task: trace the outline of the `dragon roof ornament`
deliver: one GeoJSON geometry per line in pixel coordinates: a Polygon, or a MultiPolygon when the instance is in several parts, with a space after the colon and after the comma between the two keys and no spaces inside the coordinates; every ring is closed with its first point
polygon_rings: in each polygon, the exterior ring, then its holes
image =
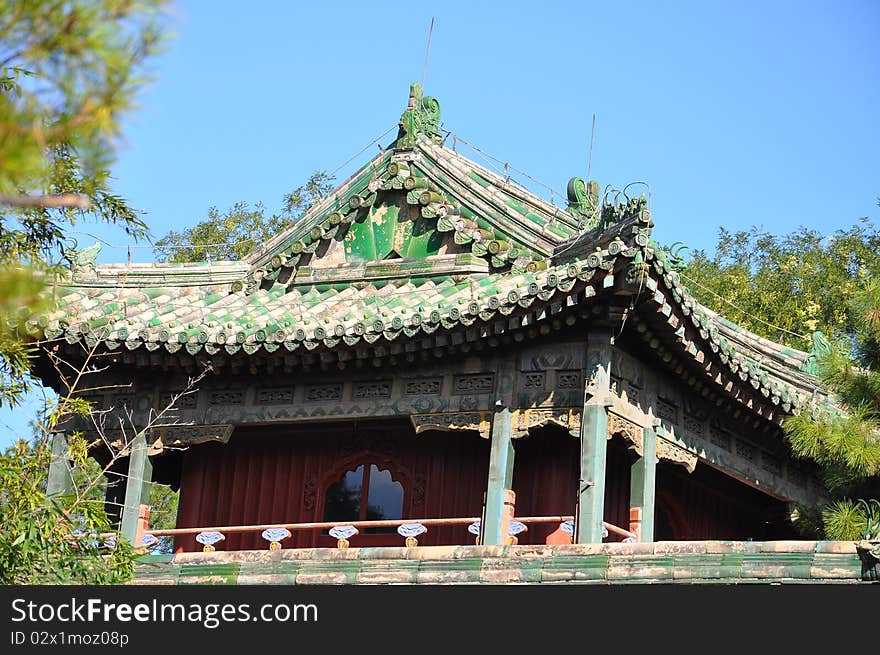
{"type": "Polygon", "coordinates": [[[410,91],[407,109],[403,113],[400,119],[398,136],[395,146],[404,148],[413,146],[417,140],[419,135],[423,134],[433,141],[439,143],[443,140],[439,127],[440,105],[436,98],[429,96],[423,96],[423,90],[420,84],[414,82],[410,87],[410,91]]]}

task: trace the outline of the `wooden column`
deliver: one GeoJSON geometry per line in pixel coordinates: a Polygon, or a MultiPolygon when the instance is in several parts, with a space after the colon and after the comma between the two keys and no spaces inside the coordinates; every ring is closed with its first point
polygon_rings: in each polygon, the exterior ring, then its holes
{"type": "Polygon", "coordinates": [[[630,531],[636,533],[639,542],[653,542],[654,536],[655,491],[656,467],[656,431],[652,428],[643,428],[643,449],[642,456],[631,465],[630,506],[630,531]]]}
{"type": "Polygon", "coordinates": [[[68,444],[64,432],[58,432],[53,435],[46,493],[48,497],[67,494],[73,492],[73,482],[68,461],[68,444]]]}
{"type": "Polygon", "coordinates": [[[130,447],[124,504],[121,523],[121,536],[136,546],[141,546],[137,542],[141,505],[147,505],[149,501],[149,484],[152,478],[152,467],[147,454],[147,443],[145,435],[141,433],[135,438],[130,447]]]}
{"type": "Polygon", "coordinates": [[[607,408],[610,404],[611,332],[604,330],[596,330],[588,333],[587,356],[587,382],[580,434],[580,478],[579,482],[576,524],[576,543],[601,543],[604,512],[605,478],[608,422],[607,408]]]}
{"type": "Polygon", "coordinates": [[[503,407],[495,412],[492,423],[491,442],[486,498],[485,519],[482,528],[482,545],[503,545],[507,543],[507,536],[513,499],[512,484],[514,457],[514,449],[512,441],[512,429],[511,412],[509,408],[503,407]]]}

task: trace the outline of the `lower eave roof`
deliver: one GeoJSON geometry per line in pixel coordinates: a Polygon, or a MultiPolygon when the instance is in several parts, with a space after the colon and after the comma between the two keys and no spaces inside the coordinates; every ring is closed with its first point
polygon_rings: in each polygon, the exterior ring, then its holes
{"type": "Polygon", "coordinates": [[[386,270],[370,278],[369,266],[387,269],[388,263],[376,262],[356,271],[330,271],[304,285],[286,286],[279,283],[249,291],[237,283],[247,264],[97,266],[90,276],[63,280],[55,287],[58,303],[54,311],[33,317],[25,325],[35,338],[105,346],[108,350],[181,352],[207,355],[346,348],[411,338],[478,325],[487,326],[513,314],[531,313],[536,320],[576,304],[585,304],[614,285],[614,279],[628,268],[642,266],[647,280],[644,291],[663,312],[669,313],[672,305],[685,319],[701,344],[686,340],[684,324],[675,331],[675,338],[688,344],[685,350],[699,362],[713,351],[732,375],[788,412],[825,398],[817,379],[802,370],[808,354],[776,344],[726,321],[695,301],[659,249],[627,244],[616,235],[583,259],[560,263],[535,272],[489,272],[483,264],[455,260],[468,255],[438,256],[420,276],[413,271],[397,279],[386,270]],[[457,273],[443,274],[444,265],[457,273]]]}

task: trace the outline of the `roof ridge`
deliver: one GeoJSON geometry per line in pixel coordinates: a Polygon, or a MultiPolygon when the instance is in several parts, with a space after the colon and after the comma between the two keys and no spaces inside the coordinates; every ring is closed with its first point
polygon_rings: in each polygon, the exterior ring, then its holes
{"type": "Polygon", "coordinates": [[[384,159],[390,158],[391,149],[387,149],[378,153],[359,168],[324,198],[310,207],[306,213],[298,220],[246,255],[242,260],[248,262],[251,266],[255,266],[261,262],[266,263],[279,251],[282,244],[292,239],[295,234],[300,238],[318,223],[329,210],[334,209],[333,205],[337,203],[336,210],[349,201],[349,196],[342,202],[340,198],[349,194],[356,187],[358,182],[368,168],[377,172],[384,159]]]}
{"type": "Polygon", "coordinates": [[[445,158],[457,162],[467,162],[468,166],[474,169],[496,185],[501,187],[507,192],[522,201],[531,203],[536,208],[551,216],[551,220],[558,218],[565,218],[572,223],[571,228],[577,230],[578,220],[566,210],[543,198],[528,189],[511,178],[504,178],[495,172],[468,158],[454,150],[447,147],[443,144],[434,143],[427,139],[421,139],[417,142],[419,147],[441,152],[445,158]]]}

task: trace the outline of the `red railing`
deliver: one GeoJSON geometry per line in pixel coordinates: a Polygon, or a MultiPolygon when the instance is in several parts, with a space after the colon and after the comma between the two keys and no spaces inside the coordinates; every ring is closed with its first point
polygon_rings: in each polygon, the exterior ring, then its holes
{"type": "MultiPolygon", "coordinates": [[[[357,529],[366,528],[397,527],[408,524],[419,524],[426,527],[470,525],[480,520],[480,517],[460,517],[458,518],[435,518],[380,520],[342,522],[312,522],[200,527],[157,530],[148,530],[146,524],[142,533],[160,537],[165,536],[174,537],[213,532],[223,535],[240,533],[261,532],[274,529],[293,531],[334,529],[343,526],[351,526],[357,529]]],[[[512,520],[523,524],[562,523],[573,520],[573,516],[537,516],[535,517],[516,517],[512,520]]],[[[635,533],[604,521],[604,526],[609,533],[625,538],[636,539],[635,533]]],[[[280,548],[279,542],[272,542],[270,548],[275,549],[280,548]]],[[[348,546],[348,540],[344,539],[339,542],[341,547],[348,546]]],[[[511,543],[516,543],[516,538],[513,534],[511,543]]],[[[407,546],[416,544],[407,540],[407,546]]]]}

